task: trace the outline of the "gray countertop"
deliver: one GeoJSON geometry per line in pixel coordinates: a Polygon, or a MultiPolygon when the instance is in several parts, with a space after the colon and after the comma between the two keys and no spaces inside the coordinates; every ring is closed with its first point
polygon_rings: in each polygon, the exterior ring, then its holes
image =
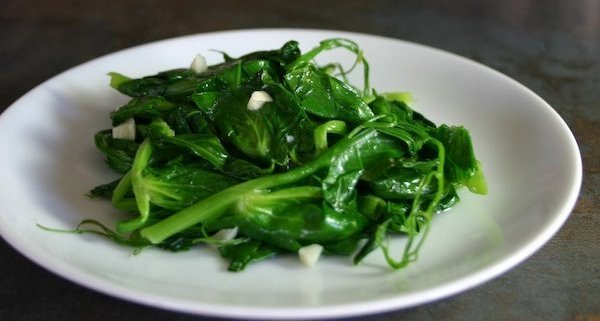
{"type": "MultiPolygon", "coordinates": [[[[285,27],[336,29],[388,36],[432,46],[462,55],[492,67],[524,84],[550,103],[571,128],[580,146],[584,167],[583,187],[578,202],[570,218],[554,238],[531,258],[502,276],[466,292],[430,304],[383,314],[358,317],[351,320],[553,320],[600,321],[600,151],[600,0],[516,0],[494,1],[461,0],[403,1],[245,1],[69,1],[65,0],[41,1],[3,0],[0,5],[0,111],[38,84],[68,68],[110,52],[147,42],[181,35],[231,29],[285,27]]],[[[4,242],[0,240],[0,320],[207,320],[211,318],[160,310],[116,299],[87,289],[60,278],[27,260],[4,242]]]]}

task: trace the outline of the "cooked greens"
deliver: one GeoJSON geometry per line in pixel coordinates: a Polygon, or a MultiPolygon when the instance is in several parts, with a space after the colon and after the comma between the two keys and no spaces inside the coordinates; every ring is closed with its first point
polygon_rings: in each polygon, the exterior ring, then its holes
{"type": "Polygon", "coordinates": [[[236,59],[223,53],[224,61],[199,72],[192,68],[176,69],[137,79],[111,72],[111,86],[132,99],[110,114],[113,127],[134,126],[124,138],[109,129],[97,132],[94,143],[104,155],[109,167],[122,175],[120,179],[94,188],[89,196],[110,199],[115,208],[124,212],[124,219],[117,223],[115,232],[92,220],[85,220],[79,228],[104,235],[119,243],[136,247],[155,246],[174,251],[186,250],[198,244],[213,244],[230,263],[230,271],[242,271],[249,263],[286,252],[295,252],[308,245],[319,244],[327,254],[352,255],[354,263],[358,263],[375,249],[381,248],[391,268],[402,268],[415,259],[432,214],[452,207],[458,200],[457,188],[464,186],[474,193],[486,194],[486,185],[467,130],[463,127],[437,126],[407,105],[404,94],[380,94],[369,88],[369,66],[357,44],[347,39],[328,39],[302,55],[296,41],[289,41],[277,50],[252,52],[236,59]],[[336,63],[320,66],[313,61],[321,52],[337,48],[348,50],[356,56],[355,66],[361,64],[364,71],[364,89],[358,90],[346,81],[346,71],[336,63]],[[393,234],[407,235],[408,243],[403,253],[392,254],[385,241],[393,234]]]}

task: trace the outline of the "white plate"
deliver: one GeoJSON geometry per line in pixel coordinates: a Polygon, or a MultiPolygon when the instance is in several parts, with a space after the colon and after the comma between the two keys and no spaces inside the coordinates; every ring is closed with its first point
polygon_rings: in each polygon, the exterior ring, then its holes
{"type": "MultiPolygon", "coordinates": [[[[0,148],[2,155],[0,198],[0,231],[3,238],[28,258],[51,271],[81,285],[121,298],[162,308],[209,315],[250,318],[315,318],[348,316],[409,307],[451,295],[490,280],[526,259],[552,237],[568,217],[578,195],[582,174],[579,150],[571,132],[556,112],[538,96],[517,82],[485,66],[449,53],[404,41],[368,35],[333,31],[279,29],[221,32],[182,37],[139,46],[102,57],[69,70],[45,82],[14,103],[0,118],[0,148]],[[254,50],[280,47],[288,39],[297,39],[304,51],[329,37],[348,37],[359,43],[372,67],[372,86],[380,91],[410,91],[416,99],[414,107],[438,123],[463,124],[471,131],[477,155],[482,162],[489,185],[489,196],[477,196],[464,192],[461,203],[451,211],[436,217],[417,262],[400,271],[390,271],[379,253],[372,254],[361,266],[352,266],[347,258],[323,258],[315,268],[305,268],[292,257],[280,258],[253,265],[241,274],[226,272],[224,260],[209,250],[194,250],[184,253],[169,253],[150,249],[134,256],[129,248],[121,247],[95,236],[52,233],[37,228],[35,223],[58,228],[73,228],[82,218],[95,218],[111,225],[118,217],[108,202],[87,199],[84,195],[90,188],[116,177],[106,167],[93,144],[94,132],[109,127],[108,113],[127,99],[108,87],[107,71],[116,71],[133,76],[142,76],[170,68],[188,66],[195,53],[204,53],[212,64],[221,60],[211,49],[223,50],[235,56],[254,50]]],[[[348,61],[349,56],[337,51],[329,55],[348,61]]],[[[393,246],[401,247],[402,239],[393,246]]]]}

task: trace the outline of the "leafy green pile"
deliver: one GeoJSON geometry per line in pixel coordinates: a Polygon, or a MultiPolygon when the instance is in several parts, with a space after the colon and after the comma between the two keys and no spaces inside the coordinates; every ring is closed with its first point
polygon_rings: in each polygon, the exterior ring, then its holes
{"type": "Polygon", "coordinates": [[[98,132],[94,143],[105,156],[108,167],[124,175],[119,180],[96,187],[89,195],[111,199],[114,207],[129,214],[114,232],[92,220],[84,220],[78,229],[102,234],[119,243],[137,247],[156,246],[174,251],[186,250],[200,243],[212,243],[230,263],[229,270],[238,272],[252,262],[286,252],[295,252],[308,244],[320,244],[328,254],[352,255],[356,264],[376,248],[382,248],[389,265],[399,269],[415,259],[422,239],[416,236],[425,232],[433,213],[448,209],[459,200],[455,189],[464,185],[472,192],[486,194],[486,186],[479,164],[474,155],[469,132],[463,127],[437,126],[393,95],[381,95],[369,89],[368,66],[359,47],[348,39],[329,39],[302,55],[296,41],[289,41],[278,50],[252,52],[236,59],[224,54],[224,62],[198,73],[192,68],[170,70],[136,80],[111,72],[111,86],[133,99],[110,115],[113,127],[134,119],[136,139],[114,138],[111,128],[98,132]],[[339,64],[317,65],[313,59],[322,52],[341,47],[356,55],[356,64],[363,65],[365,89],[361,92],[346,82],[346,71],[339,64]],[[407,234],[408,244],[397,260],[390,254],[386,240],[393,233],[407,234]],[[267,93],[269,98],[258,108],[249,108],[250,96],[258,91],[267,93]],[[237,228],[237,237],[224,240],[214,236],[217,232],[237,228]]]}

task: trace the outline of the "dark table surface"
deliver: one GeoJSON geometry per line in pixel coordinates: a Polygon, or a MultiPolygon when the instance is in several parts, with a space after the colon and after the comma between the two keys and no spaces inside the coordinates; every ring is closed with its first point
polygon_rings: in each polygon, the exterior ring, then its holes
{"type": "MultiPolygon", "coordinates": [[[[396,1],[223,1],[76,1],[54,0],[43,1],[3,0],[0,5],[0,112],[37,84],[68,68],[107,53],[142,43],[182,35],[230,29],[284,27],[336,29],[383,35],[429,45],[462,55],[492,67],[523,83],[550,103],[571,128],[580,146],[584,167],[583,187],[578,202],[569,220],[553,239],[527,261],[500,277],[469,291],[423,306],[377,315],[358,317],[354,320],[561,320],[600,321],[600,162],[600,0],[515,0],[493,1],[468,0],[396,1]]],[[[0,320],[207,320],[211,318],[160,310],[115,299],[71,283],[31,263],[4,242],[0,240],[0,320]]]]}

